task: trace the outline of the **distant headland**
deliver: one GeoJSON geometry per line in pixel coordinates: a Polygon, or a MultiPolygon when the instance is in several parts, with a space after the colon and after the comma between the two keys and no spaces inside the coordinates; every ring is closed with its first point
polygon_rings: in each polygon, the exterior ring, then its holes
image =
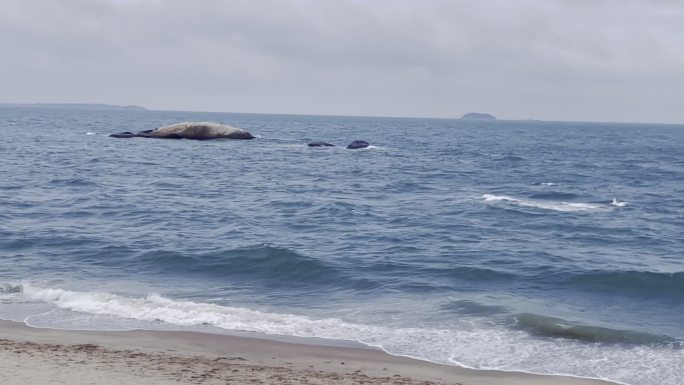
{"type": "Polygon", "coordinates": [[[0,107],[21,108],[39,108],[62,109],[96,110],[136,110],[141,111],[148,110],[144,107],[135,105],[115,105],[91,103],[0,103],[0,107]]]}
{"type": "Polygon", "coordinates": [[[474,120],[497,120],[495,119],[497,118],[490,114],[483,113],[479,113],[471,112],[472,113],[467,113],[463,115],[461,119],[474,120]]]}

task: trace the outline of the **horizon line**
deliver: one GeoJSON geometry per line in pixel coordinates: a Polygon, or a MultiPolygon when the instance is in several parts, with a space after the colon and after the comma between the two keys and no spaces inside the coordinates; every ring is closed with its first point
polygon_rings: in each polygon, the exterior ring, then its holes
{"type": "MultiPolygon", "coordinates": [[[[465,119],[461,117],[425,116],[409,116],[367,115],[348,115],[324,113],[314,113],[250,112],[222,111],[194,110],[176,109],[152,108],[138,104],[117,104],[94,102],[33,102],[27,103],[5,102],[0,102],[0,107],[38,108],[52,105],[58,109],[58,106],[93,106],[92,110],[98,110],[97,106],[104,107],[112,107],[127,110],[141,112],[143,111],[204,113],[244,114],[259,115],[313,116],[324,117],[372,118],[405,119],[457,120],[495,122],[499,121],[504,122],[537,122],[560,123],[585,123],[608,124],[635,124],[664,125],[683,126],[684,122],[673,123],[675,122],[619,121],[599,120],[595,121],[587,120],[551,120],[530,118],[526,119],[516,119],[500,118],[490,113],[483,113],[493,115],[496,119],[465,119]]],[[[104,111],[108,108],[102,108],[104,111]]]]}

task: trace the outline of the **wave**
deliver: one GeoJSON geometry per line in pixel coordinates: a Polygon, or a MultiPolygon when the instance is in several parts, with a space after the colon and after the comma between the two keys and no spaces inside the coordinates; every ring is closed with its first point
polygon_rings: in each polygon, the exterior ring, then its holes
{"type": "Polygon", "coordinates": [[[527,161],[527,159],[521,156],[510,154],[493,154],[481,152],[474,152],[473,154],[478,156],[482,156],[491,159],[496,162],[502,162],[500,163],[511,162],[518,162],[527,161]]]}
{"type": "Polygon", "coordinates": [[[34,286],[30,284],[24,284],[24,294],[31,299],[50,303],[61,309],[96,315],[105,315],[146,321],[163,322],[175,325],[186,326],[210,325],[225,329],[251,331],[272,334],[298,335],[305,336],[306,325],[310,325],[313,321],[305,317],[285,314],[267,313],[249,309],[188,301],[176,301],[157,294],[151,294],[144,297],[128,297],[102,292],[81,292],[65,290],[57,288],[43,288],[34,286]]]}
{"type": "MultiPolygon", "coordinates": [[[[372,336],[381,331],[381,327],[350,323],[336,318],[316,319],[301,315],[261,311],[240,307],[227,306],[215,304],[171,299],[155,293],[142,297],[132,297],[103,292],[83,292],[66,290],[59,288],[42,288],[29,283],[22,283],[23,293],[28,299],[51,304],[62,310],[77,312],[83,317],[90,315],[105,316],[156,323],[163,322],[167,324],[187,327],[200,326],[213,326],[221,329],[254,332],[275,335],[285,335],[301,337],[313,337],[346,340],[353,340],[372,336]]],[[[27,318],[27,324],[32,325],[35,318],[39,319],[47,314],[41,314],[27,318]]],[[[79,326],[88,322],[79,321],[79,326]]]]}
{"type": "Polygon", "coordinates": [[[544,316],[528,313],[522,313],[514,317],[515,326],[537,336],[570,339],[593,343],[614,344],[645,345],[670,345],[674,347],[681,347],[682,343],[669,336],[652,334],[648,333],[576,324],[562,319],[544,316]]]}
{"type": "Polygon", "coordinates": [[[23,285],[19,284],[2,284],[4,285],[0,285],[0,294],[7,294],[22,293],[23,291],[23,285]]]}
{"type": "Polygon", "coordinates": [[[610,209],[611,205],[607,203],[587,203],[559,201],[555,201],[543,199],[522,199],[504,195],[485,194],[481,197],[488,203],[494,203],[503,202],[517,206],[537,208],[541,209],[564,212],[577,212],[604,211],[610,209]]]}
{"type": "MultiPolygon", "coordinates": [[[[382,334],[413,331],[414,333],[429,332],[445,333],[447,330],[435,329],[392,328],[352,323],[336,318],[328,318],[316,319],[301,315],[260,311],[246,308],[171,299],[155,293],[142,297],[129,297],[103,292],[82,292],[65,290],[57,288],[42,288],[25,282],[20,287],[23,294],[30,299],[50,303],[61,309],[82,313],[172,324],[182,326],[200,326],[209,325],[224,329],[257,332],[270,334],[354,340],[369,343],[375,340],[371,337],[374,333],[382,334]]],[[[535,336],[567,339],[608,344],[659,345],[681,348],[683,344],[672,337],[641,332],[576,324],[559,318],[548,317],[529,313],[523,313],[513,316],[514,328],[523,330],[535,336]]],[[[470,309],[473,314],[488,314],[500,312],[502,307],[477,305],[471,301],[456,301],[446,306],[445,310],[452,310],[457,307],[470,309]]]]}
{"type": "Polygon", "coordinates": [[[57,288],[42,288],[24,282],[22,295],[31,300],[51,304],[59,310],[33,316],[26,320],[26,324],[47,326],[55,316],[64,318],[81,328],[100,322],[112,326],[111,319],[149,322],[150,328],[165,327],[160,323],[190,327],[205,327],[209,325],[223,329],[238,330],[277,335],[353,340],[381,348],[391,354],[402,355],[442,363],[459,365],[482,369],[514,370],[545,374],[560,374],[611,379],[628,383],[675,385],[684,373],[681,352],[674,344],[667,345],[669,337],[572,325],[564,321],[531,315],[519,315],[517,327],[510,329],[487,323],[464,323],[449,329],[421,327],[394,327],[376,323],[351,322],[336,318],[314,318],[302,315],[261,311],[245,308],[170,299],[157,294],[151,294],[144,297],[129,297],[108,293],[70,291],[57,288]],[[643,344],[636,349],[623,347],[624,343],[643,344]],[[642,370],[643,362],[648,362],[651,371],[642,370]],[[598,340],[606,343],[596,345],[585,342],[598,340]],[[48,319],[48,324],[43,323],[41,317],[48,319]]]}
{"type": "Polygon", "coordinates": [[[272,287],[300,287],[304,286],[346,288],[352,289],[357,288],[369,289],[376,286],[373,282],[363,279],[351,277],[335,266],[317,259],[306,256],[289,249],[270,245],[262,245],[194,255],[161,250],[148,252],[139,255],[133,263],[137,269],[143,269],[173,274],[190,274],[194,273],[214,277],[229,277],[241,281],[257,281],[261,284],[272,287]]]}
{"type": "Polygon", "coordinates": [[[488,305],[469,300],[454,300],[456,301],[451,301],[441,306],[440,310],[447,311],[465,315],[486,316],[490,316],[504,314],[509,310],[503,306],[493,305],[488,305]]]}
{"type": "Polygon", "coordinates": [[[526,161],[527,159],[523,157],[514,155],[500,155],[502,156],[498,156],[494,157],[494,160],[498,161],[509,162],[515,162],[526,161]]]}
{"type": "Polygon", "coordinates": [[[623,295],[627,294],[638,297],[653,297],[662,298],[666,297],[677,298],[684,298],[684,272],[665,273],[659,272],[631,271],[615,271],[611,272],[601,271],[593,271],[587,273],[579,274],[563,280],[563,282],[570,284],[574,287],[579,287],[587,290],[596,291],[609,292],[623,295]]]}
{"type": "Polygon", "coordinates": [[[98,185],[94,182],[86,178],[75,177],[75,178],[66,179],[62,179],[56,178],[49,181],[49,184],[54,186],[69,187],[97,187],[98,185]]]}
{"type": "Polygon", "coordinates": [[[486,284],[496,281],[510,281],[519,277],[516,274],[508,272],[484,268],[462,266],[460,267],[454,267],[443,269],[420,269],[421,272],[427,273],[427,276],[432,277],[440,276],[458,280],[461,281],[471,281],[479,283],[486,284]]]}

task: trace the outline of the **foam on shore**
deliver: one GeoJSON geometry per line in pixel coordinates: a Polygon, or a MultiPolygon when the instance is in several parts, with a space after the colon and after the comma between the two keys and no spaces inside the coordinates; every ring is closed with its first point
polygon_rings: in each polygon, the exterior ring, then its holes
{"type": "Polygon", "coordinates": [[[266,384],[278,384],[295,380],[301,384],[320,383],[347,385],[356,383],[377,384],[423,384],[427,381],[436,384],[460,383],[464,385],[488,384],[509,385],[600,385],[609,383],[597,380],[557,376],[540,376],[521,373],[507,373],[495,371],[477,371],[451,366],[439,365],[407,358],[391,356],[379,350],[314,345],[230,336],[221,336],[192,332],[137,331],[119,332],[99,332],[71,331],[29,328],[17,323],[0,321],[0,380],[4,374],[17,384],[30,385],[43,383],[55,372],[50,380],[52,384],[67,384],[87,380],[103,385],[121,383],[119,372],[125,373],[136,372],[136,378],[128,378],[129,385],[165,384],[172,380],[188,384],[194,378],[202,378],[210,384],[230,381],[247,382],[257,379],[266,384]],[[93,373],[105,373],[93,381],[93,373]]]}

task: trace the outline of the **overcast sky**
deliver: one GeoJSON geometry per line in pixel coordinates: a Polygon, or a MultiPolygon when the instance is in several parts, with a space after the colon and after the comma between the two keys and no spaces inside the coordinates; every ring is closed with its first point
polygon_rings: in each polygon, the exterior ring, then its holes
{"type": "Polygon", "coordinates": [[[526,119],[684,123],[684,0],[224,0],[0,0],[0,102],[83,102],[144,105],[150,109],[385,116],[458,117],[467,112],[488,112],[505,119],[526,119]]]}

